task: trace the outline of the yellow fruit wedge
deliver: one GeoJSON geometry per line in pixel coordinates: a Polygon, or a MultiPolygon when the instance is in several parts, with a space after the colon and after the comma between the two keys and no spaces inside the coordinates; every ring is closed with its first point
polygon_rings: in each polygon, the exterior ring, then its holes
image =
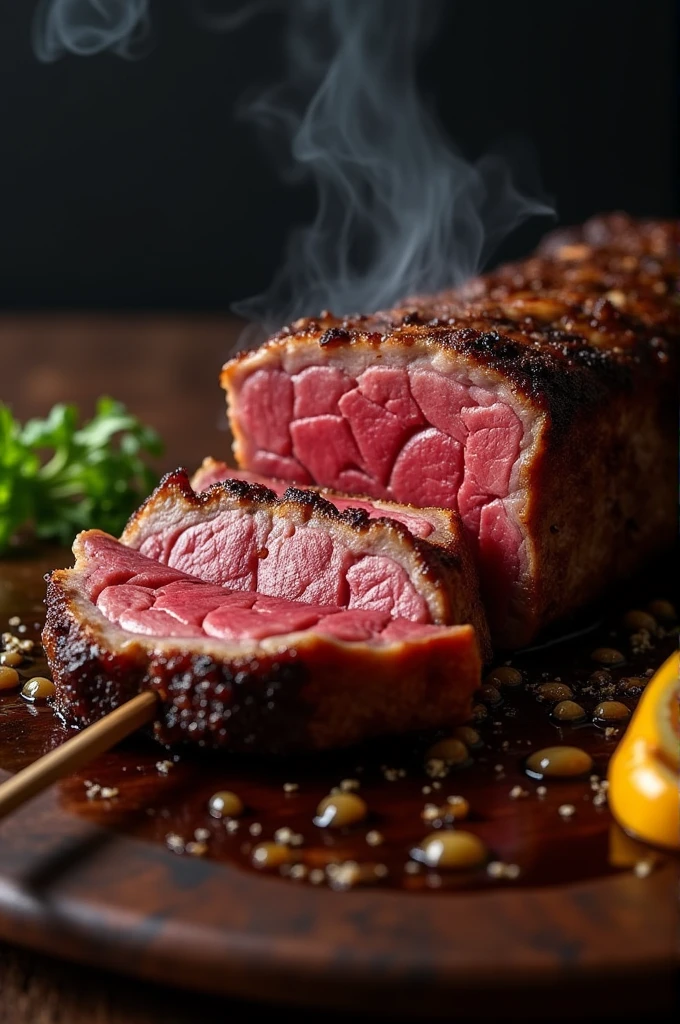
{"type": "Polygon", "coordinates": [[[680,696],[680,652],[675,652],[658,670],[647,686],[622,740],[612,757],[609,768],[609,804],[613,814],[623,828],[635,837],[653,845],[676,850],[680,848],[680,799],[678,785],[678,770],[680,766],[680,724],[678,711],[680,696]]]}

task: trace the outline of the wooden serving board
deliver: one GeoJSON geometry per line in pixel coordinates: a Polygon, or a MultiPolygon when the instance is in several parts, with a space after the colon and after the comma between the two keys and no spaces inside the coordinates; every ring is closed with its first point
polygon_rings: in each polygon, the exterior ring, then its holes
{"type": "MultiPolygon", "coordinates": [[[[451,1017],[468,1013],[544,1017],[548,999],[552,1018],[583,1011],[648,1012],[670,1005],[674,952],[676,863],[661,858],[648,878],[638,878],[630,866],[650,852],[633,845],[627,867],[613,866],[622,846],[606,808],[594,808],[587,781],[551,784],[543,800],[521,770],[529,745],[571,740],[590,750],[599,768],[616,742],[592,725],[567,735],[550,722],[546,708],[521,689],[508,693],[479,728],[485,741],[470,765],[443,780],[441,792],[462,792],[473,806],[469,825],[504,862],[518,862],[520,877],[500,882],[481,875],[404,874],[409,847],[429,830],[418,818],[426,797],[420,739],[282,765],[181,753],[171,768],[156,766],[168,755],[147,739],[128,744],[0,823],[0,938],[63,957],[175,985],[242,997],[329,1008],[451,1017]],[[262,825],[262,839],[284,824],[305,833],[304,857],[310,865],[353,857],[386,862],[390,877],[346,892],[260,873],[248,868],[252,823],[262,825]],[[331,785],[358,769],[374,827],[385,832],[385,845],[367,855],[366,829],[330,837],[310,825],[314,806],[331,785]],[[233,837],[205,811],[209,794],[224,787],[242,793],[250,810],[233,837]],[[196,827],[210,832],[205,856],[178,855],[167,848],[168,834],[191,840],[196,827]],[[93,782],[119,790],[110,800],[86,798],[93,782]],[[566,822],[556,810],[564,801],[576,805],[574,818],[566,822]],[[512,801],[507,795],[514,785],[525,785],[529,795],[512,801]],[[292,777],[300,788],[286,795],[282,782],[292,777]],[[390,779],[389,764],[407,772],[404,778],[390,779]]],[[[0,777],[30,761],[70,734],[47,707],[30,706],[16,693],[0,695],[0,777]]],[[[69,561],[66,551],[44,550],[0,562],[0,630],[18,614],[34,638],[41,621],[44,571],[69,561]]],[[[608,637],[610,645],[624,645],[606,622],[577,640],[515,659],[529,682],[554,674],[573,684],[587,651],[608,637]]],[[[669,636],[644,656],[635,656],[619,674],[637,674],[640,657],[659,663],[674,639],[669,636]]],[[[25,677],[45,670],[39,656],[20,670],[25,677]]]]}

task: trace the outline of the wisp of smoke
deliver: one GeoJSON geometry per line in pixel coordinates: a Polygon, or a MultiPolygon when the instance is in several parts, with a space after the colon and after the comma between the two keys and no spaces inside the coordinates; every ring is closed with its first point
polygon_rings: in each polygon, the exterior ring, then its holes
{"type": "Polygon", "coordinates": [[[149,50],[150,32],[149,0],[40,0],[33,19],[32,34],[34,52],[41,62],[53,62],[68,53],[81,56],[89,56],[108,50],[125,59],[136,59],[145,55],[149,50]]]}
{"type": "Polygon", "coordinates": [[[286,320],[328,308],[339,314],[387,307],[406,295],[455,285],[483,269],[501,242],[528,217],[554,215],[536,180],[521,189],[514,174],[531,172],[536,161],[527,147],[509,143],[472,164],[456,149],[419,93],[416,64],[423,45],[435,24],[439,5],[431,0],[295,0],[285,5],[288,19],[286,79],[243,110],[269,133],[278,130],[288,145],[278,154],[282,173],[309,175],[317,186],[318,206],[313,222],[292,232],[285,263],[266,292],[238,304],[236,311],[272,329],[286,320]]]}

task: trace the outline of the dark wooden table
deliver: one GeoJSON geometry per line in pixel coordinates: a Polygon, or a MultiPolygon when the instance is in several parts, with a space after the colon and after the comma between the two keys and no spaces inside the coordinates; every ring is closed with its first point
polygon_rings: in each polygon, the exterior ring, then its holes
{"type": "MultiPolygon", "coordinates": [[[[76,401],[89,416],[98,395],[109,394],[125,402],[131,410],[160,431],[168,447],[158,469],[165,470],[181,465],[193,470],[205,455],[226,456],[229,446],[223,396],[217,381],[220,366],[236,348],[240,329],[236,321],[220,317],[119,315],[103,316],[70,314],[18,315],[0,317],[0,400],[9,402],[20,418],[45,415],[55,401],[76,401]]],[[[189,1024],[203,1019],[243,1021],[263,1012],[277,1013],[275,1008],[263,1011],[233,1000],[203,998],[60,962],[0,944],[0,1024],[153,1024],[189,1024]]],[[[317,1013],[294,1011],[297,1022],[318,1020],[317,1013]]],[[[331,1024],[345,1017],[323,1014],[331,1024]]],[[[584,1006],[580,1020],[588,1021],[590,1010],[584,1006]]],[[[497,1019],[509,1019],[500,1006],[497,1019]]],[[[660,1024],[660,1018],[649,1018],[650,1024],[660,1024]]],[[[293,1011],[282,1010],[285,1020],[293,1011]]]]}

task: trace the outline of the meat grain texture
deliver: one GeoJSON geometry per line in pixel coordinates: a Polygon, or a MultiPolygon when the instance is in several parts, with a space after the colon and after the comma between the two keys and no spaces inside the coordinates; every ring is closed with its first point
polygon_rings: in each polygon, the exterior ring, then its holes
{"type": "Polygon", "coordinates": [[[472,555],[457,515],[443,510],[411,510],[383,505],[381,510],[349,507],[341,511],[318,493],[288,487],[280,498],[268,487],[248,480],[228,479],[211,487],[208,493],[195,493],[184,470],[170,473],[131,519],[120,540],[148,557],[219,586],[307,603],[374,611],[415,622],[445,625],[472,623],[484,656],[491,651],[472,555]],[[396,517],[408,520],[411,530],[396,517]]]}
{"type": "Polygon", "coordinates": [[[43,645],[57,686],[56,707],[67,719],[83,726],[92,723],[142,690],[155,691],[161,700],[154,734],[164,744],[186,741],[236,751],[275,753],[343,746],[374,735],[406,732],[464,720],[481,671],[478,647],[472,626],[444,627],[391,616],[388,612],[305,603],[220,586],[148,558],[106,534],[95,530],[80,534],[74,545],[75,567],[53,572],[49,580],[43,645]]]}
{"type": "Polygon", "coordinates": [[[253,473],[416,506],[439,506],[459,512],[474,546],[493,638],[500,647],[515,648],[530,642],[540,628],[583,605],[674,542],[676,526],[676,450],[677,341],[680,334],[678,223],[633,220],[620,214],[597,218],[579,228],[550,235],[536,256],[469,283],[466,289],[407,300],[396,309],[368,316],[337,318],[328,313],[295,322],[256,351],[243,353],[225,366],[221,380],[227,391],[236,460],[241,468],[253,473]]]}

